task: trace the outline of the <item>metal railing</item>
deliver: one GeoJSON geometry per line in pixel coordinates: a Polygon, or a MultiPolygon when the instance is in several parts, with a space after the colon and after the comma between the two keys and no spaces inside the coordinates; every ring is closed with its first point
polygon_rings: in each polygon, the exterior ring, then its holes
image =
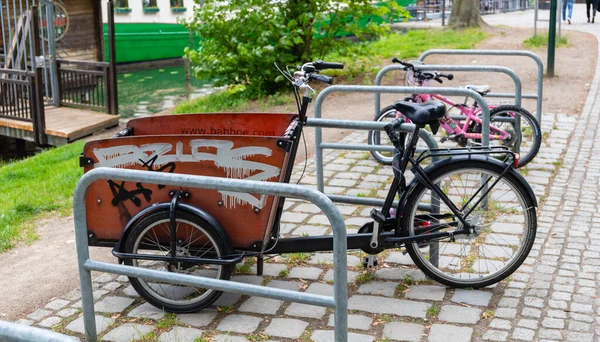
{"type": "MultiPolygon", "coordinates": [[[[314,113],[315,119],[307,119],[307,126],[315,126],[315,142],[316,148],[315,155],[315,159],[317,179],[317,189],[324,193],[323,166],[323,149],[349,149],[389,151],[389,148],[393,151],[392,147],[382,148],[384,146],[345,145],[326,143],[322,143],[322,131],[321,127],[333,127],[332,125],[324,126],[325,121],[320,121],[322,114],[322,106],[325,99],[330,93],[341,92],[369,93],[378,94],[384,93],[393,94],[429,94],[433,93],[443,95],[457,95],[470,97],[476,101],[480,106],[483,118],[482,123],[482,146],[489,146],[489,129],[490,111],[487,103],[481,95],[472,90],[455,88],[439,87],[421,87],[417,88],[413,87],[397,86],[363,86],[341,85],[336,85],[325,88],[316,98],[314,113]]],[[[352,128],[370,130],[383,128],[384,124],[368,121],[357,121],[355,125],[353,123],[352,128]]],[[[420,135],[428,144],[431,137],[420,135]]],[[[426,134],[431,134],[424,130],[420,130],[426,134]]],[[[337,196],[330,196],[330,198],[337,198],[337,196]]],[[[346,128],[351,126],[345,126],[339,128],[346,128]]],[[[339,122],[343,120],[336,120],[339,122]]]]}
{"type": "Polygon", "coordinates": [[[109,63],[103,62],[79,61],[58,59],[57,63],[60,105],[99,110],[110,112],[111,100],[109,89],[109,63]]]}
{"type": "Polygon", "coordinates": [[[40,342],[71,342],[80,341],[77,338],[68,336],[44,329],[4,321],[0,321],[0,341],[7,342],[29,342],[33,341],[40,342]]]}
{"type": "MultiPolygon", "coordinates": [[[[543,87],[543,63],[539,56],[530,51],[524,50],[468,50],[446,49],[430,49],[421,54],[418,60],[422,62],[430,55],[485,55],[508,56],[517,56],[528,57],[534,60],[537,66],[537,90],[535,95],[531,94],[525,94],[521,97],[536,99],[536,112],[535,114],[538,121],[541,125],[542,113],[543,87]]],[[[491,93],[486,96],[503,97],[512,97],[512,95],[510,94],[491,93]]]]}
{"type": "Polygon", "coordinates": [[[87,172],[79,181],[74,192],[73,207],[76,241],[86,341],[92,342],[97,340],[91,271],[105,272],[148,279],[159,280],[177,284],[213,289],[223,291],[328,307],[335,309],[335,323],[334,327],[335,341],[347,342],[347,331],[348,298],[347,277],[347,251],[346,228],[341,213],[325,195],[313,189],[297,185],[190,175],[107,168],[98,168],[87,172]],[[319,207],[330,221],[333,233],[334,275],[334,293],[333,297],[234,282],[224,280],[159,271],[95,261],[90,259],[87,230],[86,211],[86,192],[93,182],[106,179],[204,189],[241,192],[289,197],[307,200],[319,207]]]}
{"type": "Polygon", "coordinates": [[[5,69],[0,69],[0,118],[4,118],[32,123],[34,142],[39,145],[46,144],[45,125],[45,114],[43,100],[38,96],[38,92],[41,88],[38,80],[39,73],[24,71],[5,69]]]}

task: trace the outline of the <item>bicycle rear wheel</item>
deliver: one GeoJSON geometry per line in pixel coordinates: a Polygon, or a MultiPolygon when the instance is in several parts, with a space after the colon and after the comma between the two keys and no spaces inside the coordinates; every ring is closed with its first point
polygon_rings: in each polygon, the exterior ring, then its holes
{"type": "MultiPolygon", "coordinates": [[[[536,219],[535,200],[529,188],[523,184],[516,173],[507,173],[492,187],[504,169],[501,165],[483,160],[463,159],[448,163],[431,171],[429,177],[448,197],[453,204],[464,214],[472,210],[465,219],[476,227],[473,234],[441,239],[424,243],[406,243],[406,249],[413,261],[428,277],[448,286],[463,288],[468,287],[479,288],[493,284],[512,274],[523,262],[531,249],[536,233],[536,219]],[[485,201],[477,202],[486,191],[479,191],[484,179],[488,179],[487,207],[485,201]]],[[[406,203],[401,224],[407,237],[431,233],[426,226],[442,224],[442,228],[435,232],[456,232],[461,224],[445,202],[440,200],[436,201],[432,191],[420,182],[411,191],[406,203]],[[431,212],[422,210],[418,207],[431,206],[438,209],[440,214],[448,214],[434,218],[431,212]]]]}
{"type": "MultiPolygon", "coordinates": [[[[368,144],[372,146],[373,145],[383,145],[393,147],[393,145],[389,139],[384,131],[375,130],[368,132],[368,144]]],[[[379,114],[375,121],[380,122],[392,122],[396,117],[397,110],[392,106],[389,106],[382,109],[379,114]]],[[[392,163],[394,152],[376,151],[370,151],[370,152],[374,159],[381,163],[385,165],[391,165],[392,163]]]]}
{"type": "MultiPolygon", "coordinates": [[[[517,167],[522,167],[529,163],[537,154],[540,148],[542,140],[542,136],[540,124],[534,116],[526,110],[520,107],[509,105],[503,105],[490,110],[490,126],[506,131],[512,135],[509,139],[501,140],[490,140],[490,146],[505,146],[515,152],[519,153],[519,161],[517,167]],[[520,122],[520,135],[518,133],[514,119],[518,118],[520,122]]],[[[491,130],[490,134],[495,134],[491,130]]]]}

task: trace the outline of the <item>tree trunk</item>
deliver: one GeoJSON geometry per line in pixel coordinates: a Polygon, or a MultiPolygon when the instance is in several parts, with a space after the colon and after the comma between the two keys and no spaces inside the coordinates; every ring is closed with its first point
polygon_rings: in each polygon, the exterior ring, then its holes
{"type": "Polygon", "coordinates": [[[477,27],[481,26],[485,24],[481,17],[480,12],[480,0],[454,0],[450,18],[449,25],[452,28],[456,28],[477,27]]]}

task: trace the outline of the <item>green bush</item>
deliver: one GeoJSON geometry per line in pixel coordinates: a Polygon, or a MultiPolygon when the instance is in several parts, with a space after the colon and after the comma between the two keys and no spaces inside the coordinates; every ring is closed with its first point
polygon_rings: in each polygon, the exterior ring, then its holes
{"type": "Polygon", "coordinates": [[[369,0],[232,0],[227,2],[212,0],[207,0],[202,7],[197,7],[192,18],[184,24],[201,37],[201,46],[196,50],[186,49],[186,56],[190,59],[196,78],[214,80],[215,86],[245,84],[247,93],[252,98],[275,93],[286,84],[273,65],[274,61],[283,66],[292,65],[321,58],[326,54],[352,44],[349,40],[339,38],[351,33],[359,40],[377,37],[387,32],[387,27],[380,25],[392,7],[396,15],[403,13],[394,0],[374,7],[369,0]]]}

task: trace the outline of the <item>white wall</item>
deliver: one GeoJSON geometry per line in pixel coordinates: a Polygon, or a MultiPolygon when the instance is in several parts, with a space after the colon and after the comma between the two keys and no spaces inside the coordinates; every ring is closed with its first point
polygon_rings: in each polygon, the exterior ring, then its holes
{"type": "MultiPolygon", "coordinates": [[[[132,11],[129,13],[115,13],[115,23],[177,23],[178,18],[192,18],[194,6],[197,6],[193,0],[183,0],[184,7],[188,9],[184,12],[172,12],[171,9],[169,0],[156,0],[160,12],[152,13],[146,13],[143,11],[142,0],[127,0],[132,11]]],[[[101,0],[102,5],[103,21],[105,24],[107,21],[107,16],[106,11],[107,5],[107,1],[101,0]]]]}

